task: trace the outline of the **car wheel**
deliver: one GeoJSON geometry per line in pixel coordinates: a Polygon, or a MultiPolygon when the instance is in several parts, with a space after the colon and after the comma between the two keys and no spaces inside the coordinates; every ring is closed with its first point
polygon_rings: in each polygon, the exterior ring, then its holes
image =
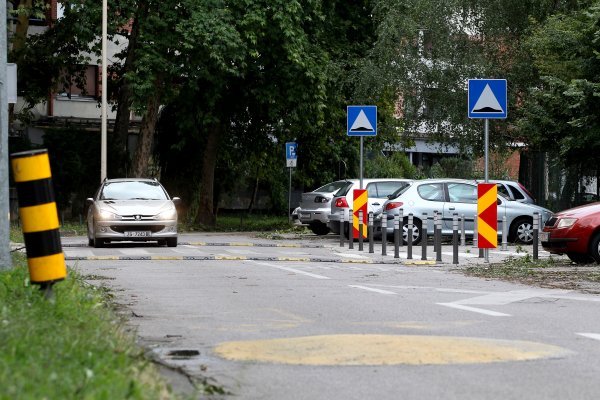
{"type": "Polygon", "coordinates": [[[88,245],[89,247],[93,247],[94,245],[94,240],[90,238],[88,238],[88,245]]]}
{"type": "Polygon", "coordinates": [[[594,261],[594,259],[587,254],[575,253],[567,253],[568,258],[573,262],[577,264],[588,264],[594,261]]]}
{"type": "Polygon", "coordinates": [[[93,241],[93,246],[96,248],[100,248],[105,247],[106,242],[105,239],[94,238],[93,241]]]}
{"type": "Polygon", "coordinates": [[[318,223],[313,223],[309,225],[309,228],[314,234],[319,235],[326,235],[330,232],[330,228],[326,225],[322,223],[316,222],[318,223]]]}
{"type": "Polygon", "coordinates": [[[178,239],[179,238],[175,237],[173,238],[167,238],[166,241],[168,247],[177,247],[178,239]]]}
{"type": "MultiPolygon", "coordinates": [[[[412,245],[416,245],[420,243],[422,230],[422,222],[418,219],[413,219],[412,240],[412,245]]],[[[406,217],[403,222],[402,233],[403,244],[408,244],[408,237],[409,233],[408,222],[408,218],[406,217]]]]}
{"type": "Polygon", "coordinates": [[[600,233],[598,233],[592,238],[590,246],[590,254],[592,258],[597,262],[595,263],[600,263],[600,233]]]}
{"type": "Polygon", "coordinates": [[[533,244],[533,222],[532,218],[519,218],[511,224],[509,240],[514,243],[533,244]]]}

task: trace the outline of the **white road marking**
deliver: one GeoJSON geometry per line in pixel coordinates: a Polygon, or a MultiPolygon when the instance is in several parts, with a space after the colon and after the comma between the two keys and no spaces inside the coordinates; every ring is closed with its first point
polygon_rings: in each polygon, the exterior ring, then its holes
{"type": "Polygon", "coordinates": [[[357,288],[362,289],[367,291],[371,291],[376,293],[389,295],[393,295],[397,294],[395,292],[379,289],[372,288],[364,286],[356,285],[347,285],[352,288],[357,288]]]}
{"type": "Polygon", "coordinates": [[[559,290],[553,289],[549,290],[539,289],[525,289],[506,292],[491,293],[484,295],[448,303],[437,303],[437,304],[453,308],[480,313],[492,316],[510,316],[510,314],[501,313],[482,309],[475,307],[470,307],[473,305],[504,305],[532,298],[540,298],[553,297],[558,294],[565,294],[571,292],[567,290],[559,290]]]}
{"type": "Polygon", "coordinates": [[[512,316],[509,314],[507,314],[479,308],[467,306],[455,303],[436,303],[436,304],[452,308],[468,311],[479,313],[492,316],[512,316]]]}
{"type": "Polygon", "coordinates": [[[304,275],[318,279],[331,279],[331,278],[321,275],[311,273],[293,268],[281,266],[274,264],[264,262],[260,262],[249,260],[245,262],[250,262],[256,264],[266,266],[299,274],[304,275]]]}
{"type": "Polygon", "coordinates": [[[261,254],[257,252],[252,250],[246,249],[229,249],[228,252],[234,254],[248,255],[252,255],[261,254]]]}
{"type": "Polygon", "coordinates": [[[124,248],[126,249],[122,249],[118,250],[120,254],[122,254],[125,256],[144,256],[151,255],[151,254],[148,250],[140,248],[124,248]]]}
{"type": "Polygon", "coordinates": [[[335,253],[339,256],[350,258],[359,259],[367,259],[368,257],[359,254],[351,253],[335,253]]]}
{"type": "MultiPolygon", "coordinates": [[[[468,253],[462,253],[460,252],[458,253],[459,257],[468,258],[474,258],[478,257],[478,254],[468,253]]],[[[443,255],[453,256],[453,252],[442,252],[443,255]]]]}
{"type": "Polygon", "coordinates": [[[578,335],[600,341],[600,334],[590,333],[575,333],[578,335]]]}

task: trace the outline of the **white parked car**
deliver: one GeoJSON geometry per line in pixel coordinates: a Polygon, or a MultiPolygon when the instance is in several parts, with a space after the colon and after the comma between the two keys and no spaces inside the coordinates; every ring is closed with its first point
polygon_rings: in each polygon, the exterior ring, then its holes
{"type": "MultiPolygon", "coordinates": [[[[363,179],[363,186],[368,192],[368,199],[367,212],[377,213],[381,211],[383,204],[387,200],[389,195],[408,185],[413,180],[409,179],[383,178],[377,178],[375,179],[363,179]]],[[[353,193],[354,189],[360,189],[360,179],[352,179],[346,181],[346,185],[341,188],[335,195],[331,203],[331,213],[329,219],[329,227],[334,234],[340,234],[340,222],[344,216],[348,219],[348,213],[349,209],[353,209],[353,193]]],[[[348,232],[344,233],[348,236],[348,232]]]]}

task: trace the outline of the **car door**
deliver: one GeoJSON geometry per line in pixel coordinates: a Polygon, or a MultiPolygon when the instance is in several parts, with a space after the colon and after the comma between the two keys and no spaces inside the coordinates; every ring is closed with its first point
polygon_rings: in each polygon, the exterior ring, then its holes
{"type": "Polygon", "coordinates": [[[448,200],[444,205],[443,217],[444,219],[444,231],[451,233],[453,229],[453,217],[455,213],[460,217],[465,216],[465,233],[473,234],[474,226],[474,219],[477,213],[477,203],[478,197],[477,186],[471,184],[456,182],[446,183],[448,195],[448,200]]]}

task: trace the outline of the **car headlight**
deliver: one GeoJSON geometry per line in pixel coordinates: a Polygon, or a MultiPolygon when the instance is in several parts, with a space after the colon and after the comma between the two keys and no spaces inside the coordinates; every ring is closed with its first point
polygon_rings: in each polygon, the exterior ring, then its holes
{"type": "Polygon", "coordinates": [[[567,228],[572,226],[577,220],[577,218],[564,218],[560,219],[557,225],[557,228],[567,228]]]}
{"type": "Polygon", "coordinates": [[[105,210],[100,209],[97,213],[97,219],[100,220],[120,220],[121,218],[120,216],[112,212],[105,210]]]}
{"type": "Polygon", "coordinates": [[[167,210],[157,214],[155,218],[159,220],[172,220],[177,218],[177,213],[175,207],[171,209],[167,210]]]}

